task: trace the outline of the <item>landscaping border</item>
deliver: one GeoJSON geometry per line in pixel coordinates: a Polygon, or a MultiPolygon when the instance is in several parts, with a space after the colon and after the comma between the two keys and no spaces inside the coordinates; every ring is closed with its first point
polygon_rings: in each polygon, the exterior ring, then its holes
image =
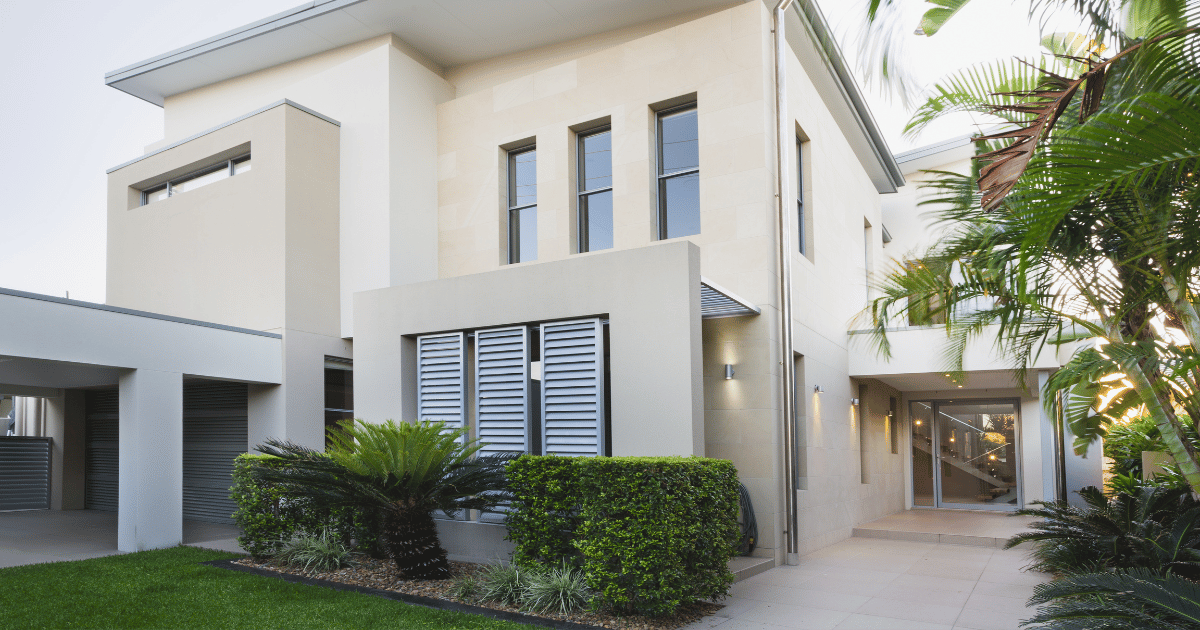
{"type": "Polygon", "coordinates": [[[560,630],[606,630],[602,627],[564,621],[470,605],[441,599],[403,593],[381,589],[307,577],[237,564],[237,559],[205,561],[199,564],[230,570],[279,579],[289,582],[344,591],[350,591],[435,609],[479,615],[494,619],[560,630]]]}

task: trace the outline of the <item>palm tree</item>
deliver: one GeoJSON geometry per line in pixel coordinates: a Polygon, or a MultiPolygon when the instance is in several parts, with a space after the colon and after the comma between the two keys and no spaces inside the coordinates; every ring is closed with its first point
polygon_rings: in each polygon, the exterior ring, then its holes
{"type": "Polygon", "coordinates": [[[260,480],[281,486],[287,493],[308,498],[319,507],[354,507],[379,516],[385,550],[403,577],[411,579],[446,579],[450,573],[445,551],[440,545],[433,515],[437,510],[453,515],[464,509],[489,509],[504,501],[506,484],[505,467],[511,456],[476,456],[482,445],[465,437],[465,429],[448,429],[441,423],[396,423],[390,420],[380,425],[354,419],[329,432],[330,444],[324,453],[286,441],[270,440],[256,449],[285,461],[284,467],[257,467],[253,473],[260,480]]]}
{"type": "Polygon", "coordinates": [[[1120,11],[1125,4],[1103,0],[1033,1],[1031,7],[1059,5],[1078,7],[1091,22],[1091,38],[1072,55],[1027,62],[999,62],[968,69],[943,80],[909,123],[913,131],[950,112],[972,111],[991,115],[1008,124],[1003,131],[976,139],[982,147],[970,177],[943,172],[932,186],[936,217],[950,226],[945,236],[920,258],[921,263],[897,269],[881,281],[882,294],[866,311],[879,352],[888,354],[888,323],[910,313],[943,316],[948,335],[947,361],[961,377],[962,356],[969,339],[989,335],[1010,358],[1019,374],[1046,345],[1090,339],[1050,381],[1042,398],[1051,403],[1063,394],[1063,411],[1081,451],[1114,420],[1139,407],[1155,422],[1171,455],[1194,491],[1200,492],[1200,457],[1187,439],[1179,412],[1200,420],[1200,308],[1200,179],[1193,176],[1200,166],[1200,52],[1195,24],[1200,23],[1200,0],[1132,2],[1145,10],[1120,11]],[[1099,41],[1115,42],[1118,53],[1102,58],[1099,41]]]}

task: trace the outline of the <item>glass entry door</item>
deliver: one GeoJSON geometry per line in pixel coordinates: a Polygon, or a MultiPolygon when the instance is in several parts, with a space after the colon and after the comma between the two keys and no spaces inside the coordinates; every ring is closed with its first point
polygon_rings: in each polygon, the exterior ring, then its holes
{"type": "Polygon", "coordinates": [[[1020,471],[1017,444],[1019,418],[1017,400],[972,400],[968,401],[910,401],[910,417],[912,425],[912,443],[913,501],[915,506],[979,509],[1015,510],[1020,507],[1019,484],[1020,471]]]}

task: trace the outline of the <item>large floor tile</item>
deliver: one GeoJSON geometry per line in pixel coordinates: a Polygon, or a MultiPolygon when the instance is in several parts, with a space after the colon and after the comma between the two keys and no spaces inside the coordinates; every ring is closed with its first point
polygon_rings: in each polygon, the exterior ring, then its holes
{"type": "Polygon", "coordinates": [[[853,614],[837,626],[834,630],[951,630],[952,625],[926,623],[910,620],[875,616],[871,615],[853,614]]]}
{"type": "Polygon", "coordinates": [[[942,605],[882,598],[877,597],[870,600],[856,611],[860,614],[907,620],[933,624],[952,625],[958,617],[962,610],[961,606],[953,605],[942,605]]]}

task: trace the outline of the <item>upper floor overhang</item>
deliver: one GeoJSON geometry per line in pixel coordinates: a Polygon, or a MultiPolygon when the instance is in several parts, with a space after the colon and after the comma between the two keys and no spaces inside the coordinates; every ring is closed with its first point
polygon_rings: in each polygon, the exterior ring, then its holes
{"type": "Polygon", "coordinates": [[[383,35],[394,34],[438,67],[446,68],[572,40],[677,15],[713,10],[752,0],[522,0],[510,2],[482,2],[470,0],[315,0],[241,27],[107,73],[105,84],[162,107],[169,96],[383,35]]]}
{"type": "MultiPolygon", "coordinates": [[[[982,389],[1027,388],[1036,391],[1036,377],[1022,385],[1014,379],[1013,362],[996,349],[994,342],[995,337],[986,331],[968,343],[963,356],[963,374],[959,376],[947,371],[948,360],[943,350],[951,344],[943,326],[921,326],[888,330],[888,339],[891,345],[891,357],[884,357],[875,352],[864,331],[852,331],[850,335],[849,372],[851,377],[877,379],[902,391],[952,391],[956,389],[982,389]]],[[[1073,342],[1057,346],[1047,345],[1028,364],[1028,373],[1058,370],[1068,361],[1081,342],[1073,342]]]]}

